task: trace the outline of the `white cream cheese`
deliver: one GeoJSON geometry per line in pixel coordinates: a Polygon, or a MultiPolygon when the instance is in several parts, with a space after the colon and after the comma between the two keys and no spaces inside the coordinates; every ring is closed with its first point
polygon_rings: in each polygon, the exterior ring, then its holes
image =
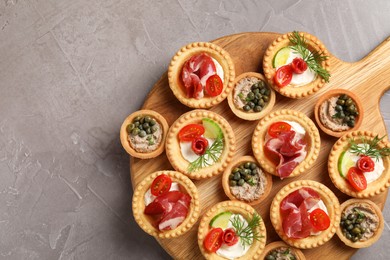
{"type": "MultiPolygon", "coordinates": [[[[195,153],[192,149],[192,142],[180,142],[180,145],[181,153],[184,159],[191,163],[192,162],[199,158],[200,156],[195,153]]],[[[208,147],[210,147],[215,141],[215,139],[207,138],[206,138],[208,142],[208,147]]],[[[211,158],[208,157],[208,163],[210,163],[211,164],[213,162],[211,158]]]]}
{"type": "MultiPolygon", "coordinates": [[[[306,71],[301,74],[299,74],[293,73],[292,79],[289,85],[290,85],[294,87],[299,87],[310,83],[316,79],[317,74],[308,67],[306,71]]],[[[292,63],[293,59],[299,57],[297,58],[302,58],[302,56],[301,55],[290,48],[290,54],[285,64],[281,65],[281,66],[292,63]]]]}
{"type": "MultiPolygon", "coordinates": [[[[238,258],[246,254],[249,249],[252,246],[243,246],[240,239],[239,239],[237,243],[235,245],[231,246],[224,244],[216,251],[216,254],[227,259],[233,259],[238,258]]],[[[240,220],[244,223],[244,227],[248,226],[248,222],[239,214],[232,214],[229,222],[227,228],[233,228],[234,230],[232,223],[231,223],[235,217],[236,216],[238,216],[240,220]]]]}
{"type": "MultiPolygon", "coordinates": [[[[367,183],[368,184],[375,181],[376,180],[381,176],[385,168],[383,163],[383,159],[380,157],[379,156],[378,161],[374,158],[371,158],[374,162],[375,163],[374,170],[370,172],[365,172],[363,173],[366,179],[367,183]]],[[[361,156],[350,152],[350,150],[347,150],[345,155],[343,156],[348,156],[353,162],[357,163],[361,156]]],[[[364,147],[365,144],[358,144],[359,147],[364,147]]]]}
{"type": "MultiPolygon", "coordinates": [[[[149,188],[146,192],[144,196],[144,201],[146,207],[148,205],[155,200],[156,196],[155,196],[151,193],[151,189],[149,188]]],[[[170,191],[180,191],[178,183],[174,182],[172,182],[171,186],[170,191]]]]}

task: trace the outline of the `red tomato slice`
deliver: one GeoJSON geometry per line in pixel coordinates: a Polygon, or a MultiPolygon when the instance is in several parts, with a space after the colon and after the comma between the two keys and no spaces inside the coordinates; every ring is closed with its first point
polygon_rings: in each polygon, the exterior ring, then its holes
{"type": "Polygon", "coordinates": [[[236,244],[238,241],[238,237],[235,232],[234,229],[230,228],[229,228],[224,231],[223,238],[224,243],[228,245],[228,246],[232,246],[236,244]]]}
{"type": "Polygon", "coordinates": [[[212,228],[206,236],[204,241],[203,244],[205,248],[208,252],[215,252],[222,246],[223,240],[223,235],[224,231],[220,228],[212,228]]]}
{"type": "Polygon", "coordinates": [[[277,86],[281,88],[288,85],[291,81],[292,79],[293,71],[290,65],[285,65],[283,66],[278,68],[276,72],[274,77],[274,81],[277,86]]]}
{"type": "Polygon", "coordinates": [[[351,167],[348,172],[347,177],[348,180],[352,187],[358,191],[361,191],[367,188],[367,182],[365,177],[358,167],[351,167]]]}
{"type": "Polygon", "coordinates": [[[291,67],[294,73],[299,74],[301,74],[307,70],[307,63],[301,58],[297,58],[299,57],[295,58],[294,58],[291,64],[291,67]]]}
{"type": "Polygon", "coordinates": [[[152,183],[151,188],[151,193],[155,196],[160,196],[164,194],[169,192],[172,182],[171,178],[168,175],[162,174],[158,176],[157,176],[152,183]]]}
{"type": "Polygon", "coordinates": [[[271,125],[268,129],[268,133],[270,136],[275,138],[281,133],[290,131],[292,127],[291,126],[291,125],[285,122],[280,121],[272,124],[271,125]]]}
{"type": "Polygon", "coordinates": [[[203,155],[205,152],[208,146],[208,140],[206,138],[199,136],[201,137],[197,137],[192,141],[192,145],[191,147],[195,154],[199,155],[203,155]]]}
{"type": "Polygon", "coordinates": [[[179,140],[183,142],[191,141],[197,137],[201,136],[205,131],[205,128],[202,126],[204,125],[196,124],[191,124],[187,125],[180,130],[178,134],[179,140]]]}
{"type": "Polygon", "coordinates": [[[205,91],[206,94],[213,97],[217,96],[222,93],[223,87],[223,83],[220,77],[216,74],[209,77],[206,82],[205,91]]]}
{"type": "Polygon", "coordinates": [[[375,162],[368,156],[361,156],[357,162],[357,167],[363,172],[372,172],[374,170],[375,166],[375,162]]]}
{"type": "Polygon", "coordinates": [[[315,229],[319,231],[323,231],[330,227],[330,219],[326,212],[319,208],[318,208],[316,209],[310,213],[309,218],[311,223],[315,229]]]}

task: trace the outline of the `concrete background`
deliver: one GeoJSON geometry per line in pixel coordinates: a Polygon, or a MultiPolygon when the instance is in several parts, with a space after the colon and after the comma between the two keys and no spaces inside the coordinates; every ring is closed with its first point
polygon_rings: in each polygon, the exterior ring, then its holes
{"type": "MultiPolygon", "coordinates": [[[[103,0],[1,0],[0,8],[0,259],[170,259],[163,249],[134,223],[131,210],[132,190],[129,175],[129,158],[120,145],[119,129],[123,119],[139,108],[153,85],[166,70],[170,59],[179,48],[193,41],[207,41],[229,34],[251,31],[271,31],[283,33],[294,30],[303,30],[318,36],[333,54],[346,61],[358,61],[390,35],[390,1],[351,0],[347,1],[329,0],[242,1],[226,0],[217,1],[103,0]]],[[[389,241],[390,202],[386,202],[384,215],[387,222],[381,239],[370,248],[360,250],[352,259],[387,259],[390,254],[389,241]]],[[[388,128],[390,123],[390,94],[386,93],[381,102],[381,109],[388,128]]]]}

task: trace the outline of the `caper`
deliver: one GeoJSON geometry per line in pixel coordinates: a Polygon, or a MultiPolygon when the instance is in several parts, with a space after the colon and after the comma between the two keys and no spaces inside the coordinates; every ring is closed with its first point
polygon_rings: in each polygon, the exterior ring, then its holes
{"type": "Polygon", "coordinates": [[[246,175],[244,179],[246,181],[250,181],[248,180],[252,179],[251,175],[246,175]]]}
{"type": "Polygon", "coordinates": [[[146,123],[149,123],[151,121],[151,117],[149,116],[145,116],[145,119],[144,119],[146,123]]]}
{"type": "Polygon", "coordinates": [[[152,133],[155,133],[158,129],[159,128],[155,125],[154,124],[151,128],[152,133]]]}
{"type": "Polygon", "coordinates": [[[338,111],[342,111],[343,109],[344,108],[340,105],[336,105],[335,110],[338,111]]]}
{"type": "Polygon", "coordinates": [[[138,135],[140,136],[138,137],[145,137],[147,135],[146,131],[142,130],[141,130],[138,135]]]}
{"type": "Polygon", "coordinates": [[[252,110],[255,106],[256,105],[252,102],[248,102],[247,104],[252,110]]]}
{"type": "Polygon", "coordinates": [[[348,220],[345,221],[345,223],[347,226],[353,223],[352,222],[352,221],[348,219],[348,220]]]}
{"type": "Polygon", "coordinates": [[[258,83],[254,83],[251,87],[251,90],[254,91],[254,90],[259,88],[259,87],[258,83]]]}
{"type": "Polygon", "coordinates": [[[245,172],[245,174],[250,175],[251,175],[252,170],[248,169],[246,169],[245,172]]]}
{"type": "Polygon", "coordinates": [[[364,234],[360,233],[357,235],[358,239],[360,239],[364,236],[362,235],[364,234]]]}
{"type": "Polygon", "coordinates": [[[348,215],[348,219],[350,220],[354,220],[356,217],[356,215],[352,213],[353,214],[348,215]]]}
{"type": "Polygon", "coordinates": [[[137,128],[136,128],[132,130],[131,134],[134,136],[139,135],[137,134],[141,131],[137,128]]]}
{"type": "Polygon", "coordinates": [[[144,130],[143,125],[144,124],[141,124],[137,127],[139,128],[137,129],[144,130]]]}
{"type": "Polygon", "coordinates": [[[243,107],[244,111],[248,111],[251,110],[250,106],[248,105],[246,105],[243,107]]]}
{"type": "Polygon", "coordinates": [[[135,121],[134,123],[135,127],[137,127],[141,124],[140,123],[139,121],[135,121]]]}
{"type": "Polygon", "coordinates": [[[366,229],[362,227],[361,230],[361,234],[364,234],[366,231],[366,229]]]}
{"type": "Polygon", "coordinates": [[[341,217],[341,220],[345,220],[343,221],[347,220],[347,217],[344,213],[341,217]]]}
{"type": "Polygon", "coordinates": [[[361,225],[359,224],[357,224],[354,226],[360,229],[361,227],[361,225]]]}
{"type": "Polygon", "coordinates": [[[351,224],[347,226],[347,230],[350,231],[355,227],[351,224]]]}
{"type": "Polygon", "coordinates": [[[235,180],[230,180],[229,183],[229,185],[234,187],[235,185],[236,187],[237,183],[235,180]]]}
{"type": "Polygon", "coordinates": [[[249,92],[247,96],[247,99],[252,100],[254,99],[255,95],[253,92],[249,92]]]}
{"type": "Polygon", "coordinates": [[[260,94],[265,95],[266,91],[265,87],[264,89],[263,87],[260,91],[260,94]]]}
{"type": "Polygon", "coordinates": [[[241,177],[239,172],[237,172],[234,174],[234,178],[233,179],[237,181],[240,180],[241,177]]]}
{"type": "Polygon", "coordinates": [[[349,98],[348,97],[346,94],[341,94],[343,95],[340,95],[339,99],[345,100],[349,98]]]}
{"type": "Polygon", "coordinates": [[[145,121],[145,117],[141,117],[140,122],[142,125],[145,121]]]}
{"type": "Polygon", "coordinates": [[[358,237],[354,236],[353,238],[352,236],[352,241],[355,242],[359,241],[358,240],[358,237]]]}
{"type": "Polygon", "coordinates": [[[339,105],[344,105],[345,101],[346,100],[338,99],[336,103],[339,105]]]}
{"type": "Polygon", "coordinates": [[[241,170],[237,167],[233,169],[232,173],[235,173],[240,171],[241,170]]]}
{"type": "Polygon", "coordinates": [[[354,127],[355,125],[355,121],[353,120],[349,120],[351,121],[347,122],[347,125],[350,127],[354,127]]]}
{"type": "Polygon", "coordinates": [[[150,128],[150,127],[149,123],[146,123],[146,121],[143,125],[143,129],[145,129],[145,130],[150,128]]]}
{"type": "Polygon", "coordinates": [[[255,106],[253,110],[255,111],[253,112],[261,112],[262,111],[262,107],[258,105],[256,106],[255,106]]]}
{"type": "Polygon", "coordinates": [[[360,228],[354,227],[356,228],[354,228],[351,230],[352,234],[357,235],[361,233],[361,232],[360,228]]]}
{"type": "Polygon", "coordinates": [[[142,117],[140,116],[138,116],[134,118],[134,121],[140,121],[142,117]]]}
{"type": "Polygon", "coordinates": [[[264,88],[265,86],[265,85],[264,81],[259,81],[258,83],[260,87],[260,88],[264,88]]]}
{"type": "Polygon", "coordinates": [[[261,98],[258,103],[258,105],[263,106],[264,106],[265,102],[264,101],[264,96],[262,100],[261,98]]]}
{"type": "Polygon", "coordinates": [[[347,107],[347,111],[349,112],[353,112],[357,110],[356,109],[355,105],[351,105],[347,107]]]}
{"type": "Polygon", "coordinates": [[[134,124],[128,124],[126,128],[126,130],[128,134],[131,133],[132,129],[133,130],[135,126],[134,124]]]}
{"type": "Polygon", "coordinates": [[[240,179],[237,184],[240,186],[243,186],[245,182],[244,179],[240,179]]]}
{"type": "Polygon", "coordinates": [[[251,162],[250,167],[251,170],[253,170],[257,169],[257,167],[256,163],[251,162]]]}
{"type": "Polygon", "coordinates": [[[342,111],[339,112],[339,117],[342,118],[346,117],[345,116],[344,112],[342,111]]]}
{"type": "Polygon", "coordinates": [[[257,173],[257,169],[255,169],[251,171],[251,175],[256,175],[257,173]]]}
{"type": "Polygon", "coordinates": [[[273,256],[269,254],[270,255],[267,255],[265,259],[268,260],[275,260],[277,259],[273,256]]]}
{"type": "Polygon", "coordinates": [[[346,235],[347,239],[351,240],[352,239],[352,235],[349,233],[344,234],[346,235]]]}
{"type": "Polygon", "coordinates": [[[229,180],[233,180],[234,178],[234,174],[232,172],[229,176],[229,180]]]}
{"type": "Polygon", "coordinates": [[[265,94],[268,98],[270,96],[271,90],[270,89],[266,87],[266,91],[265,94]]]}
{"type": "Polygon", "coordinates": [[[152,132],[150,128],[148,128],[145,130],[147,134],[151,134],[152,132]]]}
{"type": "Polygon", "coordinates": [[[250,162],[246,162],[244,165],[244,166],[246,169],[250,169],[250,165],[251,163],[250,162]]]}
{"type": "Polygon", "coordinates": [[[155,119],[152,119],[149,121],[149,125],[153,126],[157,123],[155,119]]]}
{"type": "Polygon", "coordinates": [[[352,99],[348,98],[345,102],[345,105],[348,106],[352,105],[353,103],[352,99]]]}
{"type": "Polygon", "coordinates": [[[344,227],[345,223],[345,221],[343,220],[340,221],[340,226],[343,227],[344,227]]]}
{"type": "Polygon", "coordinates": [[[362,218],[358,218],[355,220],[356,221],[354,222],[359,224],[363,222],[363,219],[362,218]]]}
{"type": "Polygon", "coordinates": [[[260,92],[260,91],[257,87],[256,89],[252,89],[252,91],[255,95],[256,98],[258,96],[256,95],[261,95],[260,92]]]}

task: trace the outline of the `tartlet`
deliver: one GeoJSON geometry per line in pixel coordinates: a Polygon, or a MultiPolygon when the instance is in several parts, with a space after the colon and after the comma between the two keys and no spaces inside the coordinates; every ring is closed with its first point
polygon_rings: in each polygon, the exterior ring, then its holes
{"type": "Polygon", "coordinates": [[[169,85],[173,93],[180,102],[185,105],[192,108],[209,108],[218,104],[226,98],[232,89],[235,76],[234,64],[228,52],[219,46],[215,44],[207,42],[194,42],[183,47],[175,54],[171,60],[168,70],[168,77],[169,85]],[[194,55],[201,53],[206,53],[218,62],[221,66],[224,72],[223,85],[222,93],[214,97],[204,97],[199,99],[193,98],[189,98],[186,96],[184,84],[181,78],[182,69],[185,62],[194,55]]]}
{"type": "Polygon", "coordinates": [[[161,239],[178,237],[184,234],[191,229],[193,225],[197,222],[200,212],[199,198],[198,191],[194,183],[190,179],[179,172],[173,171],[158,171],[149,175],[138,184],[134,190],[132,201],[132,207],[134,218],[137,223],[144,231],[150,235],[161,239]],[[154,179],[161,174],[164,174],[170,176],[173,182],[177,182],[181,188],[183,188],[187,194],[191,197],[191,200],[188,213],[184,221],[179,226],[174,229],[165,231],[161,231],[152,225],[150,217],[144,214],[145,205],[144,198],[145,194],[150,187],[154,179]]]}
{"type": "Polygon", "coordinates": [[[227,120],[215,112],[204,110],[193,110],[180,116],[172,125],[169,130],[166,141],[166,153],[169,160],[174,169],[186,175],[192,179],[200,179],[212,177],[223,172],[232,159],[235,151],[235,136],[233,131],[227,120]],[[217,161],[209,166],[199,168],[192,171],[190,169],[190,162],[183,157],[179,140],[178,135],[181,129],[187,125],[192,124],[200,124],[204,118],[210,119],[218,124],[223,134],[223,149],[217,161]]]}
{"type": "Polygon", "coordinates": [[[234,114],[238,117],[247,120],[252,120],[250,121],[261,119],[271,111],[275,103],[275,93],[273,89],[269,87],[266,80],[262,74],[253,72],[247,72],[238,76],[234,81],[234,85],[233,89],[228,96],[228,102],[229,106],[234,114]],[[268,102],[265,105],[260,112],[248,111],[248,112],[239,107],[235,104],[236,88],[237,84],[242,80],[246,78],[252,78],[252,77],[264,82],[266,87],[270,90],[269,95],[267,98],[269,98],[268,102]]]}
{"type": "Polygon", "coordinates": [[[357,130],[360,126],[363,120],[364,110],[361,102],[359,98],[352,92],[345,89],[335,89],[327,92],[322,95],[318,100],[315,106],[314,113],[317,124],[322,131],[327,134],[336,137],[340,137],[346,133],[357,130]],[[356,106],[358,114],[355,118],[355,125],[347,130],[339,131],[335,131],[326,126],[321,119],[320,112],[321,105],[326,101],[333,97],[336,97],[341,95],[344,94],[351,98],[356,106]]]}
{"type": "Polygon", "coordinates": [[[167,134],[169,126],[165,118],[160,114],[155,111],[151,110],[139,110],[129,115],[124,121],[121,126],[120,131],[120,137],[121,143],[126,152],[132,156],[138,158],[143,159],[147,159],[156,157],[160,155],[164,150],[165,145],[165,141],[167,134]],[[151,151],[145,152],[141,152],[132,147],[129,140],[129,134],[127,131],[128,124],[132,124],[133,120],[139,116],[149,116],[157,121],[157,123],[161,126],[161,130],[162,134],[160,143],[156,149],[151,151]]]}
{"type": "MultiPolygon", "coordinates": [[[[341,176],[338,166],[340,157],[343,152],[348,150],[350,146],[350,140],[354,139],[358,143],[362,142],[360,138],[363,137],[368,141],[372,140],[376,137],[378,137],[378,134],[369,131],[359,130],[357,131],[349,132],[337,140],[333,146],[330,152],[328,160],[328,169],[329,175],[334,185],[342,192],[352,197],[359,198],[369,198],[377,195],[385,191],[390,185],[390,156],[382,157],[384,169],[380,177],[372,182],[367,184],[367,188],[361,191],[355,190],[349,183],[347,179],[341,176]]],[[[390,148],[390,142],[382,140],[377,144],[381,148],[390,148]]]]}
{"type": "Polygon", "coordinates": [[[242,156],[232,161],[225,170],[222,177],[222,184],[225,194],[232,200],[238,200],[247,203],[251,205],[256,205],[263,201],[269,194],[272,188],[272,175],[269,174],[261,170],[260,166],[257,165],[257,162],[255,158],[251,156],[242,156]],[[232,192],[229,182],[230,181],[229,177],[233,170],[246,162],[248,162],[255,163],[260,170],[262,171],[261,175],[263,175],[266,183],[263,191],[258,198],[250,201],[241,200],[235,196],[232,192]]]}
{"type": "Polygon", "coordinates": [[[273,112],[264,118],[260,120],[255,129],[252,138],[252,148],[254,156],[264,170],[272,175],[279,176],[276,170],[276,166],[270,159],[266,157],[264,148],[267,131],[271,124],[280,121],[293,121],[298,123],[305,129],[307,138],[307,154],[305,159],[300,163],[295,168],[287,178],[297,176],[308,170],[314,163],[318,157],[320,149],[321,142],[318,130],[312,120],[302,113],[297,111],[285,109],[273,112]]]}
{"type": "MultiPolygon", "coordinates": [[[[209,231],[211,230],[210,223],[213,217],[223,212],[229,211],[236,214],[240,214],[245,217],[247,221],[255,214],[258,214],[254,208],[247,204],[242,202],[236,201],[223,201],[211,207],[202,217],[199,225],[197,239],[198,237],[198,245],[203,256],[207,259],[226,259],[214,253],[207,252],[203,246],[204,240],[209,231]]],[[[247,253],[243,256],[235,259],[257,259],[263,251],[265,247],[266,239],[266,228],[263,220],[261,218],[260,225],[256,227],[256,231],[260,236],[259,240],[254,240],[253,243],[247,253]]]]}
{"type": "MultiPolygon", "coordinates": [[[[294,34],[291,32],[280,36],[272,42],[265,52],[263,60],[263,69],[265,77],[268,81],[269,85],[282,95],[287,97],[296,99],[300,98],[304,98],[318,91],[326,82],[323,78],[317,75],[314,81],[302,86],[296,87],[289,85],[280,88],[275,84],[274,79],[275,74],[276,70],[273,66],[274,58],[278,51],[282,49],[283,47],[287,47],[292,45],[288,37],[294,34]]],[[[305,39],[308,48],[312,53],[317,52],[325,56],[329,55],[327,50],[323,43],[316,37],[308,33],[303,32],[299,32],[299,35],[305,39]]],[[[327,57],[322,61],[320,63],[325,70],[329,71],[330,65],[329,59],[327,57]]]]}
{"type": "Polygon", "coordinates": [[[349,239],[344,235],[340,224],[336,232],[341,241],[348,246],[355,248],[362,248],[369,247],[379,239],[381,235],[384,228],[384,219],[380,208],[375,203],[370,200],[364,199],[350,199],[341,204],[340,210],[342,217],[346,208],[354,205],[365,208],[372,212],[377,216],[378,220],[378,224],[376,229],[371,237],[364,241],[358,241],[354,242],[349,239]]]}
{"type": "Polygon", "coordinates": [[[302,252],[302,251],[296,248],[292,247],[288,245],[282,241],[277,241],[266,245],[266,246],[263,252],[260,257],[260,259],[264,260],[264,259],[266,260],[266,256],[272,251],[279,248],[287,248],[297,257],[294,259],[299,260],[305,260],[306,258],[302,252]]]}
{"type": "Polygon", "coordinates": [[[275,230],[282,240],[291,246],[298,248],[305,249],[314,248],[322,245],[331,239],[336,232],[340,222],[340,205],[338,199],[331,190],[324,185],[318,182],[310,180],[301,180],[299,181],[291,182],[285,186],[277,193],[272,202],[270,210],[270,219],[275,230]],[[282,219],[280,211],[280,204],[285,197],[291,193],[303,187],[311,188],[318,193],[327,208],[330,221],[330,226],[324,231],[323,231],[318,235],[312,235],[306,238],[296,239],[290,238],[284,233],[282,225],[282,219]]]}

